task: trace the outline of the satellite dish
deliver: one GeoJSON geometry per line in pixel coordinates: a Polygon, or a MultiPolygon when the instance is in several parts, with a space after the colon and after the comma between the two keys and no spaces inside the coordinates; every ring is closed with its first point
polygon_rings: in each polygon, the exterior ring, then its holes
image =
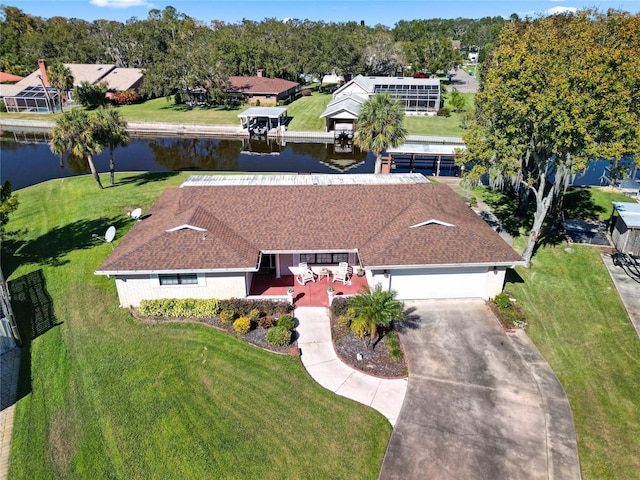
{"type": "Polygon", "coordinates": [[[134,219],[138,220],[141,217],[142,213],[142,209],[140,208],[135,208],[130,214],[130,216],[134,219]]]}
{"type": "Polygon", "coordinates": [[[105,234],[105,241],[109,243],[110,243],[114,240],[116,231],[116,228],[113,226],[109,226],[105,234]]]}

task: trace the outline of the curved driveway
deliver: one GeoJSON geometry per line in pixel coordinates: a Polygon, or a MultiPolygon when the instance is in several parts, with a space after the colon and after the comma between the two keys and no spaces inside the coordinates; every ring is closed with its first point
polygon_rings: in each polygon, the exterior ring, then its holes
{"type": "Polygon", "coordinates": [[[407,394],[385,456],[380,475],[380,479],[528,479],[580,479],[580,473],[572,414],[564,392],[556,377],[524,332],[506,334],[483,301],[467,300],[405,302],[411,313],[400,334],[409,365],[409,380],[407,394]]]}

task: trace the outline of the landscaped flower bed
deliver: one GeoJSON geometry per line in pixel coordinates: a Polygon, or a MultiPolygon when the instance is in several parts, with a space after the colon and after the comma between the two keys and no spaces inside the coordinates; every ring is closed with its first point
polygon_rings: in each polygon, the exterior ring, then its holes
{"type": "Polygon", "coordinates": [[[350,307],[351,300],[355,297],[340,297],[333,301],[331,311],[331,328],[334,345],[338,357],[344,362],[352,367],[371,375],[388,378],[401,378],[407,376],[407,369],[399,339],[395,330],[395,322],[402,319],[390,322],[389,326],[380,330],[381,337],[371,338],[369,334],[357,335],[352,328],[352,322],[356,313],[350,307]]]}
{"type": "Polygon", "coordinates": [[[502,325],[505,330],[514,330],[518,328],[525,328],[528,324],[525,313],[520,306],[514,301],[510,297],[507,293],[500,293],[488,304],[502,325]]]}
{"type": "Polygon", "coordinates": [[[155,322],[182,321],[203,323],[225,331],[244,340],[248,343],[276,353],[289,353],[295,341],[293,331],[295,323],[291,314],[292,306],[285,302],[265,300],[257,300],[237,299],[223,300],[209,299],[205,300],[189,299],[161,299],[141,302],[140,308],[133,310],[134,316],[142,320],[155,322]],[[278,329],[274,332],[269,333],[272,329],[278,329]],[[288,341],[284,343],[288,333],[288,341]]]}

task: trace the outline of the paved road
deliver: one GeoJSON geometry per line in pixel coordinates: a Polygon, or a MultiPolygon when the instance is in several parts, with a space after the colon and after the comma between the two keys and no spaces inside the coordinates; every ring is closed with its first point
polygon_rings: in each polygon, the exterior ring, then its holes
{"type": "Polygon", "coordinates": [[[413,310],[412,320],[406,323],[400,334],[409,365],[409,382],[404,404],[391,438],[381,470],[380,479],[528,479],[580,479],[580,474],[573,421],[569,405],[563,390],[550,368],[524,333],[506,334],[484,302],[478,300],[434,301],[407,302],[413,310]]]}
{"type": "Polygon", "coordinates": [[[453,72],[452,81],[451,85],[459,91],[463,93],[476,93],[479,88],[479,83],[476,77],[468,74],[468,69],[462,68],[464,69],[459,69],[453,72]]]}

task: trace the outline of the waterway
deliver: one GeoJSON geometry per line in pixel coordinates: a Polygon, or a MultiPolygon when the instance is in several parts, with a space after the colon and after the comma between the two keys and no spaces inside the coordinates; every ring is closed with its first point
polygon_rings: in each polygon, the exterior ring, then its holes
{"type": "MultiPolygon", "coordinates": [[[[169,171],[226,171],[342,174],[359,173],[374,173],[375,156],[349,144],[339,145],[332,143],[287,143],[270,139],[226,139],[174,137],[166,138],[134,137],[128,146],[115,149],[116,172],[169,171]]],[[[69,177],[88,173],[86,161],[68,155],[61,159],[50,151],[46,131],[9,131],[5,130],[0,137],[0,178],[2,182],[10,180],[15,190],[56,178],[69,177]]],[[[577,176],[574,184],[579,185],[598,185],[603,171],[608,162],[599,161],[592,163],[586,172],[577,176]]],[[[109,152],[105,151],[94,158],[98,172],[109,172],[109,152]]],[[[454,168],[448,168],[442,175],[453,175],[458,171],[454,168]]],[[[415,170],[426,175],[433,175],[431,169],[415,170]]],[[[391,172],[406,172],[408,168],[397,168],[391,172]]]]}

